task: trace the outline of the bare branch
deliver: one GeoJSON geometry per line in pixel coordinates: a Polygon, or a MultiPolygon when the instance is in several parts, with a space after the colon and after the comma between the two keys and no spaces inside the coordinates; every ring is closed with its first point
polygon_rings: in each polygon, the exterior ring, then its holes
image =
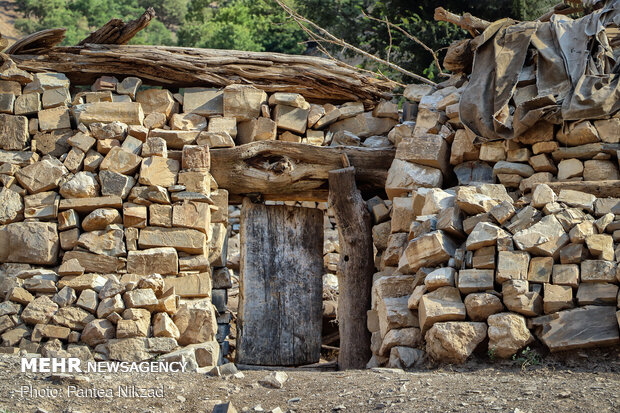
{"type": "Polygon", "coordinates": [[[434,51],[424,43],[416,37],[412,35],[408,32],[399,26],[390,22],[386,17],[383,21],[377,18],[367,14],[362,10],[362,14],[368,19],[376,21],[385,23],[388,28],[388,32],[390,36],[390,46],[392,41],[392,35],[391,37],[390,26],[398,30],[411,40],[415,42],[421,46],[431,54],[436,65],[439,71],[439,76],[449,76],[448,74],[444,73],[440,64],[437,56],[435,51],[434,51]]]}
{"type": "Polygon", "coordinates": [[[327,43],[337,45],[373,60],[390,68],[404,74],[421,82],[426,83],[432,86],[438,86],[435,82],[407,70],[399,66],[378,57],[359,48],[348,43],[343,40],[338,38],[329,32],[308,19],[302,16],[288,6],[281,0],[274,0],[283,10],[287,12],[290,16],[306,34],[315,39],[319,43],[327,43]],[[318,33],[313,32],[310,28],[315,29],[318,33]]]}
{"type": "Polygon", "coordinates": [[[388,30],[389,42],[389,46],[387,52],[386,60],[389,62],[390,60],[390,56],[392,48],[393,38],[392,40],[391,28],[388,21],[387,17],[385,17],[384,22],[386,25],[388,30]]]}
{"type": "Polygon", "coordinates": [[[484,31],[491,23],[487,21],[474,16],[469,13],[466,13],[462,16],[450,12],[441,7],[435,8],[434,19],[437,21],[442,21],[454,24],[466,30],[474,37],[475,37],[484,31]]]}
{"type": "Polygon", "coordinates": [[[362,71],[374,75],[378,75],[385,80],[392,83],[397,86],[401,86],[404,87],[405,85],[395,81],[391,79],[382,73],[381,72],[377,73],[366,69],[355,67],[336,58],[321,44],[321,41],[313,31],[306,32],[311,39],[300,43],[306,43],[310,41],[316,43],[319,50],[330,59],[336,61],[341,64],[353,70],[358,71],[362,71]]]}

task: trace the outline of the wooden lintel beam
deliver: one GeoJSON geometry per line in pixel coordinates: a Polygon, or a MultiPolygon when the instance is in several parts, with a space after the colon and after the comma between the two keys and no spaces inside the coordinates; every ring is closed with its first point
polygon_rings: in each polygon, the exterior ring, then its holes
{"type": "Polygon", "coordinates": [[[211,172],[219,187],[228,190],[232,203],[235,199],[240,200],[242,196],[259,197],[265,200],[327,201],[329,188],[328,183],[329,171],[342,168],[342,156],[346,155],[356,172],[355,176],[357,185],[362,191],[379,191],[384,189],[388,171],[394,158],[395,150],[354,147],[323,147],[280,141],[259,141],[237,147],[211,150],[211,172]]]}

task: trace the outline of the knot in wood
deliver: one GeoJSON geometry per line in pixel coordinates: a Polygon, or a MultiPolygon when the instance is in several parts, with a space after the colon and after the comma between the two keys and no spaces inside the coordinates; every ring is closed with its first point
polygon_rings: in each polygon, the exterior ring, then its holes
{"type": "Polygon", "coordinates": [[[274,173],[279,174],[287,173],[291,172],[294,168],[293,162],[289,158],[285,156],[279,155],[262,155],[254,158],[249,161],[249,162],[253,167],[274,173]]]}

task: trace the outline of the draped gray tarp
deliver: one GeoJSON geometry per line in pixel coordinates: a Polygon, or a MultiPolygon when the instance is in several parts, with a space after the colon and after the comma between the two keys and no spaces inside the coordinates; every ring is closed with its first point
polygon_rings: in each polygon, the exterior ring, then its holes
{"type": "Polygon", "coordinates": [[[508,139],[519,136],[540,121],[560,124],[564,121],[606,118],[620,109],[620,51],[611,49],[604,27],[617,27],[620,22],[620,0],[607,0],[602,8],[575,21],[568,16],[554,15],[549,22],[516,22],[510,19],[505,19],[494,22],[479,36],[473,40],[475,51],[473,67],[469,83],[461,97],[459,110],[462,123],[476,134],[481,141],[508,139]],[[529,83],[536,84],[536,93],[524,101],[514,102],[515,90],[529,83]],[[533,71],[535,79],[527,75],[533,71]]]}

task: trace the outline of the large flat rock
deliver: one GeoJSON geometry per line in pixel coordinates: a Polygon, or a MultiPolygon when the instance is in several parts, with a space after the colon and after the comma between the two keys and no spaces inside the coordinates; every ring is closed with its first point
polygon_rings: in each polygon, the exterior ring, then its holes
{"type": "Polygon", "coordinates": [[[63,257],[63,262],[73,259],[77,259],[79,263],[84,269],[85,272],[104,273],[114,273],[124,268],[125,266],[124,260],[120,258],[111,256],[94,254],[86,251],[66,251],[63,257]]]}
{"type": "Polygon", "coordinates": [[[552,352],[617,344],[620,343],[620,336],[618,322],[616,318],[616,309],[612,306],[586,306],[579,308],[563,311],[546,316],[536,318],[532,320],[533,326],[542,328],[536,333],[539,338],[552,352]]]}
{"type": "Polygon", "coordinates": [[[59,206],[60,211],[72,209],[82,213],[90,212],[100,208],[122,208],[122,199],[118,196],[102,196],[104,197],[86,198],[61,199],[59,206]]]}
{"type": "Polygon", "coordinates": [[[177,250],[191,254],[204,254],[206,243],[206,234],[193,229],[171,228],[166,228],[148,227],[141,230],[138,241],[139,247],[143,249],[163,247],[171,247],[177,250]]]}

